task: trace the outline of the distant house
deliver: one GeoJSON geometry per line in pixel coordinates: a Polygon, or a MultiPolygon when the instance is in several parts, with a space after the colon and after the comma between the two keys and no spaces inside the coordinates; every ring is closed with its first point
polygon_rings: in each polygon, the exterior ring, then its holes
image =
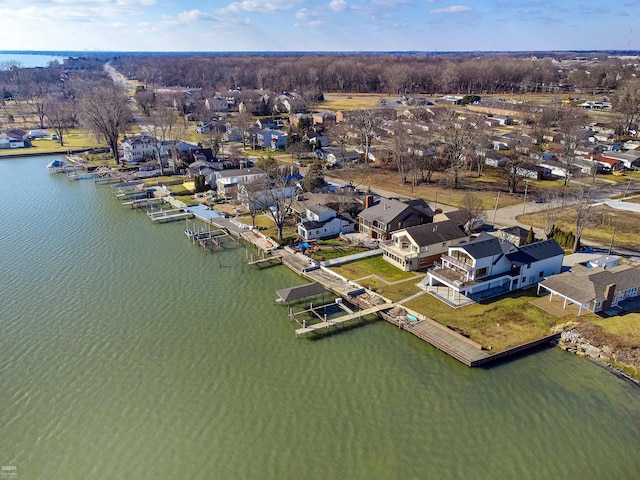
{"type": "Polygon", "coordinates": [[[126,163],[133,164],[157,158],[158,150],[158,140],[151,136],[143,134],[131,137],[126,137],[121,143],[123,154],[123,158],[126,163]]]}
{"type": "Polygon", "coordinates": [[[361,158],[361,154],[355,150],[349,150],[338,147],[323,147],[315,151],[316,155],[319,159],[327,162],[327,166],[332,167],[340,167],[353,162],[359,162],[361,158]]]}
{"type": "Polygon", "coordinates": [[[355,231],[354,221],[344,216],[338,214],[332,209],[320,204],[308,206],[305,213],[305,218],[298,225],[297,232],[300,237],[306,240],[325,238],[336,236],[342,233],[350,233],[355,231]]]}
{"type": "Polygon", "coordinates": [[[337,118],[335,113],[329,112],[317,112],[319,113],[314,113],[312,119],[314,128],[318,131],[321,131],[331,127],[335,126],[337,122],[337,118]]]}
{"type": "Polygon", "coordinates": [[[221,97],[223,96],[216,95],[216,96],[205,99],[205,107],[212,112],[225,113],[229,111],[229,103],[228,99],[221,97]]]}
{"type": "Polygon", "coordinates": [[[255,133],[257,140],[257,145],[262,148],[267,149],[273,150],[284,149],[286,145],[287,141],[287,134],[281,131],[272,129],[263,129],[256,132],[255,133]]]}
{"type": "Polygon", "coordinates": [[[187,167],[186,174],[187,178],[193,179],[199,175],[204,175],[206,183],[213,187],[215,184],[216,179],[215,174],[218,170],[213,163],[202,160],[197,160],[187,167]]]}
{"type": "Polygon", "coordinates": [[[405,271],[413,271],[425,268],[440,260],[441,255],[447,252],[450,246],[470,240],[470,235],[464,231],[464,227],[454,220],[448,220],[443,222],[431,223],[410,227],[393,232],[390,240],[382,244],[383,258],[388,262],[405,271]]]}
{"type": "Polygon", "coordinates": [[[519,226],[515,226],[502,229],[492,234],[513,244],[518,247],[523,246],[529,234],[529,230],[526,229],[519,226]]]}
{"type": "Polygon", "coordinates": [[[433,212],[423,200],[421,204],[416,203],[412,205],[393,199],[380,198],[375,204],[372,196],[368,196],[365,200],[365,208],[359,215],[359,230],[362,234],[374,239],[385,241],[391,239],[391,233],[401,229],[426,223],[431,223],[433,220],[433,212]]]}
{"type": "Polygon", "coordinates": [[[623,152],[619,152],[611,151],[603,152],[602,157],[603,160],[616,160],[622,162],[624,168],[630,169],[640,167],[640,151],[633,150],[631,151],[623,152]]]}
{"type": "Polygon", "coordinates": [[[560,273],[564,252],[554,239],[523,246],[519,248],[507,241],[482,232],[477,238],[468,242],[449,247],[447,255],[442,255],[440,264],[428,271],[427,276],[421,283],[421,287],[428,291],[433,287],[442,287],[449,292],[440,298],[466,297],[471,301],[487,298],[520,288],[526,288],[534,285],[548,276],[560,273]]]}
{"type": "Polygon", "coordinates": [[[541,288],[549,292],[549,300],[558,297],[563,300],[563,309],[569,302],[579,307],[578,316],[584,310],[595,313],[605,311],[617,306],[623,301],[637,298],[640,287],[640,270],[628,265],[618,265],[611,267],[603,266],[590,268],[586,265],[577,264],[572,267],[570,271],[548,277],[538,285],[538,294],[541,288]]]}
{"type": "Polygon", "coordinates": [[[28,138],[28,132],[18,129],[13,129],[0,133],[0,148],[6,149],[11,148],[25,148],[26,145],[25,142],[28,138]]]}
{"type": "Polygon", "coordinates": [[[227,142],[238,142],[242,141],[243,137],[243,134],[241,129],[237,127],[232,127],[228,129],[227,129],[225,133],[223,135],[223,140],[227,142]]]}

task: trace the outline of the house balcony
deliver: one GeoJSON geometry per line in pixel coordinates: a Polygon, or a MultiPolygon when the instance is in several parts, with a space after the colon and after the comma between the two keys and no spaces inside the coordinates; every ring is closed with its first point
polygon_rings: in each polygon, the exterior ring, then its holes
{"type": "Polygon", "coordinates": [[[446,262],[460,269],[465,272],[470,273],[473,271],[473,266],[449,256],[449,255],[444,254],[440,256],[443,263],[446,262]]]}
{"type": "Polygon", "coordinates": [[[481,277],[481,278],[473,280],[471,279],[467,280],[466,275],[454,269],[440,266],[437,266],[429,271],[429,274],[442,283],[451,287],[457,290],[462,290],[471,287],[477,287],[483,284],[489,284],[498,279],[503,279],[508,280],[509,285],[516,279],[518,278],[518,275],[513,275],[508,272],[499,273],[494,275],[481,277]]]}
{"type": "Polygon", "coordinates": [[[416,258],[419,256],[419,252],[412,252],[408,249],[398,248],[396,244],[392,241],[386,241],[380,244],[380,248],[385,251],[394,256],[408,260],[416,258]]]}

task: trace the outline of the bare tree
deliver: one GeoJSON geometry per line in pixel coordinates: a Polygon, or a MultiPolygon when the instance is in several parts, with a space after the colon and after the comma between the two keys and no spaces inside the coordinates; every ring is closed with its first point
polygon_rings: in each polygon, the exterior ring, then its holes
{"type": "Polygon", "coordinates": [[[84,94],[79,104],[79,115],[80,121],[100,139],[106,142],[117,164],[120,164],[120,155],[118,149],[118,141],[120,134],[125,133],[127,126],[133,121],[129,104],[129,98],[126,93],[115,85],[95,87],[84,94]]]}
{"type": "Polygon", "coordinates": [[[290,180],[292,172],[290,168],[272,164],[272,165],[267,171],[267,178],[258,182],[262,183],[261,202],[265,210],[272,218],[277,228],[279,241],[283,241],[283,230],[291,211],[291,206],[295,200],[296,194],[301,188],[290,180]]]}
{"type": "MultiPolygon", "coordinates": [[[[163,145],[167,145],[170,151],[171,167],[172,172],[175,173],[177,164],[179,162],[177,145],[182,139],[186,133],[186,128],[183,122],[180,121],[174,109],[167,105],[162,105],[151,111],[150,116],[151,123],[150,127],[158,143],[158,154],[159,156],[163,145]]],[[[162,169],[162,163],[159,159],[162,169]]]]}
{"type": "Polygon", "coordinates": [[[576,150],[580,137],[581,132],[584,131],[585,116],[582,112],[573,107],[562,112],[561,116],[558,122],[558,128],[563,137],[562,142],[564,147],[564,151],[561,156],[562,163],[565,170],[564,187],[568,184],[572,169],[575,163],[576,157],[576,150]]]}
{"type": "Polygon", "coordinates": [[[462,200],[461,207],[462,217],[464,221],[464,227],[468,234],[471,234],[475,228],[477,228],[481,220],[485,220],[486,216],[486,212],[483,207],[482,200],[476,193],[470,192],[466,192],[462,200]]]}
{"type": "Polygon", "coordinates": [[[393,157],[400,177],[403,184],[406,183],[411,169],[411,159],[412,161],[409,145],[411,141],[411,136],[409,132],[410,128],[408,125],[404,124],[402,120],[397,120],[392,129],[394,152],[393,157]]]}
{"type": "Polygon", "coordinates": [[[479,134],[479,132],[477,124],[452,112],[442,125],[440,132],[442,139],[445,144],[443,155],[449,174],[451,184],[455,189],[459,188],[459,179],[461,170],[468,165],[469,155],[474,151],[479,134]]]}
{"type": "Polygon", "coordinates": [[[545,202],[545,206],[542,211],[543,229],[547,240],[551,238],[555,230],[557,221],[562,211],[562,192],[556,188],[545,190],[542,197],[545,202]]]}
{"type": "Polygon", "coordinates": [[[579,185],[574,192],[574,200],[572,207],[575,213],[575,225],[576,229],[575,240],[573,248],[574,253],[579,251],[581,239],[584,229],[599,223],[601,218],[596,213],[593,201],[594,200],[595,188],[583,185],[579,185]]]}
{"type": "Polygon", "coordinates": [[[379,113],[369,110],[363,110],[355,113],[351,120],[351,125],[358,137],[364,153],[364,162],[368,162],[368,157],[373,139],[375,138],[383,124],[383,118],[379,113]]]}
{"type": "Polygon", "coordinates": [[[74,112],[75,108],[71,100],[49,96],[46,100],[43,106],[43,112],[48,121],[49,125],[57,135],[60,146],[64,146],[64,138],[69,128],[75,123],[74,112]]]}
{"type": "Polygon", "coordinates": [[[616,132],[620,135],[628,135],[629,131],[637,127],[637,123],[640,112],[640,79],[632,79],[617,89],[614,98],[614,108],[621,114],[616,132]]]}

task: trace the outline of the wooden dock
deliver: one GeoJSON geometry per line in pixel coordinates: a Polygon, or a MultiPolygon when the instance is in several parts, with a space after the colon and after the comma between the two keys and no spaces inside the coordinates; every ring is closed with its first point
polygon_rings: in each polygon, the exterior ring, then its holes
{"type": "Polygon", "coordinates": [[[149,207],[163,203],[163,199],[161,198],[151,197],[153,198],[146,198],[136,199],[122,203],[123,206],[129,206],[133,209],[137,209],[142,208],[149,207]]]}
{"type": "Polygon", "coordinates": [[[153,222],[162,223],[170,222],[175,221],[182,220],[193,217],[193,214],[182,209],[172,209],[164,210],[160,209],[162,210],[150,211],[146,214],[153,222]]]}
{"type": "Polygon", "coordinates": [[[296,336],[307,334],[313,332],[317,332],[327,328],[327,330],[332,326],[336,326],[355,319],[359,319],[366,315],[375,314],[384,310],[387,310],[393,307],[393,304],[388,304],[386,303],[363,310],[342,316],[341,317],[320,322],[316,324],[297,329],[295,332],[296,336]]]}
{"type": "Polygon", "coordinates": [[[481,345],[438,323],[433,320],[426,318],[416,322],[410,322],[404,321],[400,318],[387,315],[382,312],[380,316],[384,319],[402,329],[411,333],[459,361],[468,366],[478,366],[487,362],[491,356],[484,352],[481,345]]]}

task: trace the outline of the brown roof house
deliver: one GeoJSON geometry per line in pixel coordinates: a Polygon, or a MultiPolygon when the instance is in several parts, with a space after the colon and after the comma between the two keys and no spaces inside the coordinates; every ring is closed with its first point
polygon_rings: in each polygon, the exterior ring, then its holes
{"type": "Polygon", "coordinates": [[[640,285],[640,270],[629,265],[615,265],[605,264],[601,266],[593,266],[578,264],[573,266],[570,271],[548,277],[538,285],[538,294],[541,288],[549,292],[549,301],[553,300],[554,296],[563,299],[563,309],[570,303],[579,306],[578,315],[584,310],[594,313],[605,312],[616,307],[620,307],[621,302],[636,299],[640,285]]]}
{"type": "Polygon", "coordinates": [[[427,267],[440,260],[441,255],[447,253],[449,246],[470,240],[470,236],[459,222],[451,220],[441,222],[431,223],[410,227],[393,232],[390,240],[381,245],[383,252],[383,258],[388,262],[405,271],[413,271],[427,267]]]}
{"type": "Polygon", "coordinates": [[[390,240],[392,232],[405,228],[432,222],[434,213],[424,200],[413,200],[408,202],[404,202],[394,199],[381,198],[374,204],[372,195],[365,198],[365,208],[358,216],[360,224],[359,229],[360,233],[374,239],[385,241],[390,240]]]}

